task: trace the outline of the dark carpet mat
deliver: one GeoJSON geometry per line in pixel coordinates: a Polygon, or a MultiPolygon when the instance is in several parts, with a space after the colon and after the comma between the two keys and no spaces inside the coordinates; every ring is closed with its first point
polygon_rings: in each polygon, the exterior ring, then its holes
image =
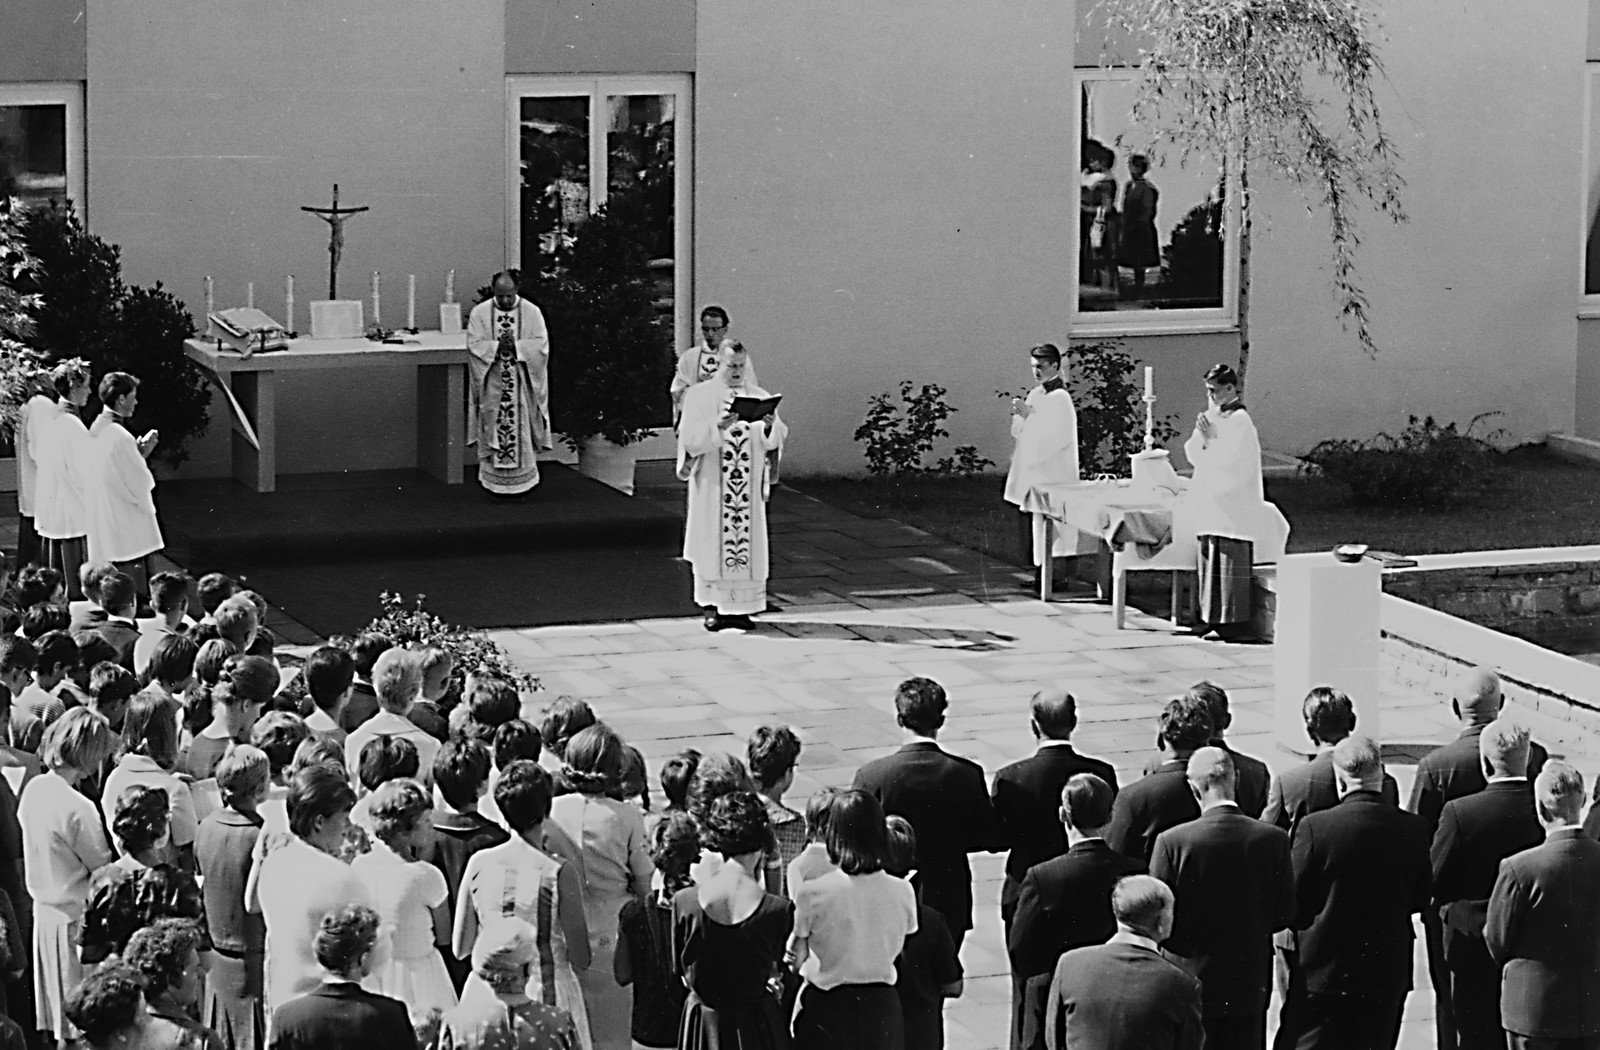
{"type": "Polygon", "coordinates": [[[695,614],[688,566],[679,560],[683,524],[679,515],[645,498],[630,498],[558,464],[541,464],[542,484],[528,496],[502,501],[486,494],[469,473],[467,484],[449,487],[414,471],[280,477],[279,492],[259,495],[227,479],[162,483],[157,495],[170,555],[195,575],[217,570],[241,580],[294,619],[322,635],[357,631],[379,612],[378,594],[426,595],[425,608],[454,625],[489,628],[695,614]]]}
{"type": "Polygon", "coordinates": [[[235,562],[227,569],[295,619],[323,636],[360,630],[378,613],[378,594],[389,590],[407,598],[426,594],[425,609],[458,626],[488,628],[696,615],[688,566],[676,558],[681,548],[670,546],[471,552],[436,555],[397,555],[376,559],[235,562]]]}

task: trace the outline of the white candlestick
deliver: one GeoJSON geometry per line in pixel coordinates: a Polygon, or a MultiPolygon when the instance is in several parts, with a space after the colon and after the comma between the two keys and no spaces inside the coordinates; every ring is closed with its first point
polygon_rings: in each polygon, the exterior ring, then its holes
{"type": "Polygon", "coordinates": [[[214,282],[212,276],[208,275],[204,278],[205,292],[205,308],[207,316],[215,312],[214,291],[214,282]]]}
{"type": "Polygon", "coordinates": [[[1147,397],[1153,394],[1153,366],[1145,366],[1144,371],[1144,392],[1147,397]]]}
{"type": "Polygon", "coordinates": [[[295,302],[294,279],[293,274],[286,276],[286,332],[295,332],[295,302]]]}
{"type": "Polygon", "coordinates": [[[445,295],[445,303],[455,303],[454,290],[455,271],[452,269],[447,272],[445,295]]]}
{"type": "Polygon", "coordinates": [[[408,281],[407,330],[416,330],[415,311],[416,285],[416,274],[409,274],[408,281]]]}
{"type": "Polygon", "coordinates": [[[246,304],[247,308],[253,308],[255,304],[254,301],[254,282],[247,282],[247,289],[246,304]]]}
{"type": "Polygon", "coordinates": [[[372,293],[373,323],[381,326],[380,274],[377,270],[372,272],[372,293]]]}

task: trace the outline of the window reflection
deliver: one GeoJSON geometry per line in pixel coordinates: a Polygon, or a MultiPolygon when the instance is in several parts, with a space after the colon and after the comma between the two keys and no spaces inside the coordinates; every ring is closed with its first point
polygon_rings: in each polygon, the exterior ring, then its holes
{"type": "Polygon", "coordinates": [[[17,196],[27,204],[65,200],[68,194],[67,153],[67,107],[62,104],[0,106],[0,196],[17,196]]]}

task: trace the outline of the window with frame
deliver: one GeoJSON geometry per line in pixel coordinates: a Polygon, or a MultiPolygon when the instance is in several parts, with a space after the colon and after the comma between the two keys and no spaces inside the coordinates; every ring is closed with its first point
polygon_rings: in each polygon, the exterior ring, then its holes
{"type": "Polygon", "coordinates": [[[18,197],[27,205],[73,201],[82,217],[86,212],[84,169],[83,91],[80,83],[0,83],[0,195],[18,197]]]}
{"type": "Polygon", "coordinates": [[[511,265],[529,272],[548,268],[563,249],[571,245],[590,213],[622,194],[637,194],[643,226],[640,231],[655,279],[657,309],[665,320],[666,353],[690,344],[693,311],[691,282],[692,90],[688,75],[592,77],[516,76],[508,78],[508,147],[507,238],[511,265]]]}
{"type": "Polygon", "coordinates": [[[1600,62],[1590,62],[1585,68],[1583,163],[1584,167],[1584,207],[1582,253],[1580,261],[1580,316],[1600,319],[1600,96],[1600,62]]]}
{"type": "Polygon", "coordinates": [[[1138,151],[1138,143],[1150,141],[1131,118],[1138,73],[1132,69],[1078,69],[1074,80],[1079,110],[1072,152],[1080,177],[1076,251],[1072,253],[1073,298],[1071,323],[1073,334],[1112,334],[1129,331],[1220,331],[1235,327],[1238,278],[1237,200],[1222,164],[1194,157],[1181,164],[1176,157],[1138,151]]]}

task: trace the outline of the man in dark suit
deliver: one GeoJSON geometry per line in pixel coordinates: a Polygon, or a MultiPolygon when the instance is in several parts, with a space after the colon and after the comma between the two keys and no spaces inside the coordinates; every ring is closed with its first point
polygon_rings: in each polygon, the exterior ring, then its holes
{"type": "Polygon", "coordinates": [[[1300,930],[1298,955],[1275,1044],[1278,1050],[1392,1050],[1397,1044],[1403,1005],[1411,983],[1413,939],[1411,915],[1422,910],[1429,900],[1429,832],[1422,819],[1386,804],[1381,797],[1382,767],[1376,741],[1353,735],[1334,747],[1333,758],[1340,801],[1334,808],[1306,816],[1296,829],[1291,846],[1296,893],[1295,927],[1300,930]]]}
{"type": "MultiPolygon", "coordinates": [[[[1317,686],[1309,691],[1302,704],[1302,716],[1310,742],[1316,747],[1316,754],[1309,761],[1286,770],[1272,781],[1268,802],[1261,819],[1292,833],[1300,820],[1308,814],[1331,808],[1339,801],[1332,758],[1334,746],[1352,734],[1356,725],[1355,705],[1346,694],[1329,686],[1317,686]]],[[[1274,983],[1281,997],[1286,997],[1297,948],[1297,932],[1291,928],[1274,934],[1275,960],[1274,983]]],[[[1398,786],[1393,777],[1385,771],[1380,796],[1391,805],[1398,806],[1398,786]]]]}
{"type": "MultiPolygon", "coordinates": [[[[1309,691],[1302,704],[1302,715],[1308,737],[1317,752],[1309,761],[1285,770],[1272,782],[1267,803],[1260,819],[1291,832],[1305,815],[1333,807],[1339,801],[1331,753],[1335,745],[1352,734],[1356,726],[1355,705],[1346,694],[1329,686],[1318,686],[1309,691]]],[[[1398,806],[1398,787],[1393,777],[1385,771],[1381,792],[1385,799],[1398,806]]]]}
{"type": "MultiPolygon", "coordinates": [[[[1477,741],[1484,727],[1497,718],[1505,702],[1500,680],[1492,669],[1477,666],[1462,679],[1450,704],[1463,729],[1455,740],[1428,753],[1418,763],[1408,807],[1428,822],[1430,835],[1436,830],[1445,803],[1482,790],[1485,785],[1477,741]]],[[[1436,995],[1436,1041],[1441,1048],[1455,1046],[1455,1027],[1451,1008],[1450,973],[1444,958],[1443,933],[1436,912],[1431,908],[1423,914],[1429,973],[1436,995]]],[[[1545,748],[1530,742],[1527,775],[1535,778],[1548,757],[1545,748]]]]}
{"type": "Polygon", "coordinates": [[[1162,832],[1157,839],[1150,872],[1172,888],[1177,903],[1173,928],[1164,948],[1202,982],[1203,1020],[1207,1050],[1264,1050],[1266,1043],[1266,1013],[1272,985],[1272,933],[1289,926],[1294,906],[1289,837],[1285,831],[1244,814],[1233,798],[1238,780],[1232,757],[1224,749],[1209,746],[1196,751],[1187,764],[1187,778],[1201,806],[1201,817],[1162,832]]]}
{"type": "Polygon", "coordinates": [[[371,972],[379,922],[378,913],[363,905],[346,905],[324,917],[312,943],[318,962],[328,973],[322,984],[311,992],[278,1006],[273,1015],[270,1050],[370,1050],[375,1046],[388,1050],[417,1050],[416,1036],[409,1019],[406,1004],[397,999],[368,992],[359,983],[371,972]]]}
{"type": "Polygon", "coordinates": [[[1213,729],[1209,706],[1205,700],[1189,695],[1168,701],[1161,714],[1158,740],[1163,752],[1162,761],[1150,772],[1118,793],[1106,839],[1114,850],[1148,863],[1160,832],[1199,816],[1199,807],[1187,782],[1186,767],[1189,757],[1211,739],[1213,729]]]}
{"type": "Polygon", "coordinates": [[[1147,875],[1132,875],[1119,880],[1111,896],[1118,931],[1103,945],[1078,948],[1064,954],[1057,964],[1048,995],[1045,1044],[1048,1050],[1199,1050],[1206,1041],[1201,1023],[1201,985],[1197,979],[1161,954],[1159,944],[1172,931],[1173,895],[1165,884],[1147,875]]]}
{"type": "Polygon", "coordinates": [[[1209,681],[1202,681],[1190,687],[1189,694],[1205,700],[1210,710],[1213,723],[1213,733],[1209,744],[1227,752],[1232,760],[1238,776],[1237,790],[1234,801],[1244,814],[1253,818],[1260,818],[1267,804],[1271,775],[1267,764],[1258,758],[1236,751],[1225,742],[1224,734],[1231,724],[1230,702],[1227,693],[1218,685],[1209,681]]]}
{"type": "Polygon", "coordinates": [[[1545,831],[1544,843],[1503,860],[1489,901],[1484,932],[1489,953],[1502,967],[1500,1009],[1511,1050],[1595,1050],[1600,1047],[1600,878],[1600,845],[1583,833],[1579,820],[1584,798],[1582,775],[1562,761],[1549,761],[1537,777],[1534,788],[1538,818],[1545,831]]]}
{"type": "Polygon", "coordinates": [[[1065,853],[1031,867],[1021,881],[1017,906],[1007,939],[1013,984],[1012,1047],[1033,1050],[1044,1047],[1044,1018],[1046,995],[1056,962],[1065,951],[1103,943],[1117,931],[1111,904],[1111,890],[1121,876],[1145,872],[1144,863],[1113,851],[1103,838],[1104,825],[1109,821],[1114,797],[1110,784],[1094,773],[1078,773],[1068,780],[1060,796],[1059,818],[1069,845],[1065,853]]]}
{"type": "Polygon", "coordinates": [[[859,767],[852,786],[875,796],[888,814],[899,814],[911,822],[917,839],[916,875],[914,883],[922,901],[944,915],[957,949],[972,924],[972,882],[967,853],[1000,849],[999,837],[983,771],[976,762],[944,752],[935,739],[945,720],[947,701],[944,689],[931,679],[916,677],[901,683],[896,694],[897,720],[908,738],[900,750],[859,767]]]}
{"type": "Polygon", "coordinates": [[[1450,1003],[1459,1050],[1505,1050],[1506,1040],[1499,1012],[1500,968],[1489,955],[1483,934],[1487,904],[1503,859],[1542,843],[1545,834],[1535,809],[1532,786],[1526,776],[1529,741],[1527,730],[1503,718],[1484,728],[1478,742],[1488,781],[1485,790],[1445,803],[1432,843],[1433,905],[1442,929],[1442,954],[1450,979],[1450,1003]]]}
{"type": "Polygon", "coordinates": [[[1031,702],[1030,730],[1039,742],[1036,754],[999,769],[993,779],[992,804],[1002,843],[1009,848],[1000,900],[1001,916],[1008,935],[1022,880],[1031,867],[1068,851],[1068,839],[1057,816],[1066,784],[1075,774],[1091,773],[1105,782],[1114,798],[1117,786],[1113,767],[1107,762],[1078,754],[1069,741],[1077,723],[1075,698],[1061,688],[1036,691],[1031,702]]]}

